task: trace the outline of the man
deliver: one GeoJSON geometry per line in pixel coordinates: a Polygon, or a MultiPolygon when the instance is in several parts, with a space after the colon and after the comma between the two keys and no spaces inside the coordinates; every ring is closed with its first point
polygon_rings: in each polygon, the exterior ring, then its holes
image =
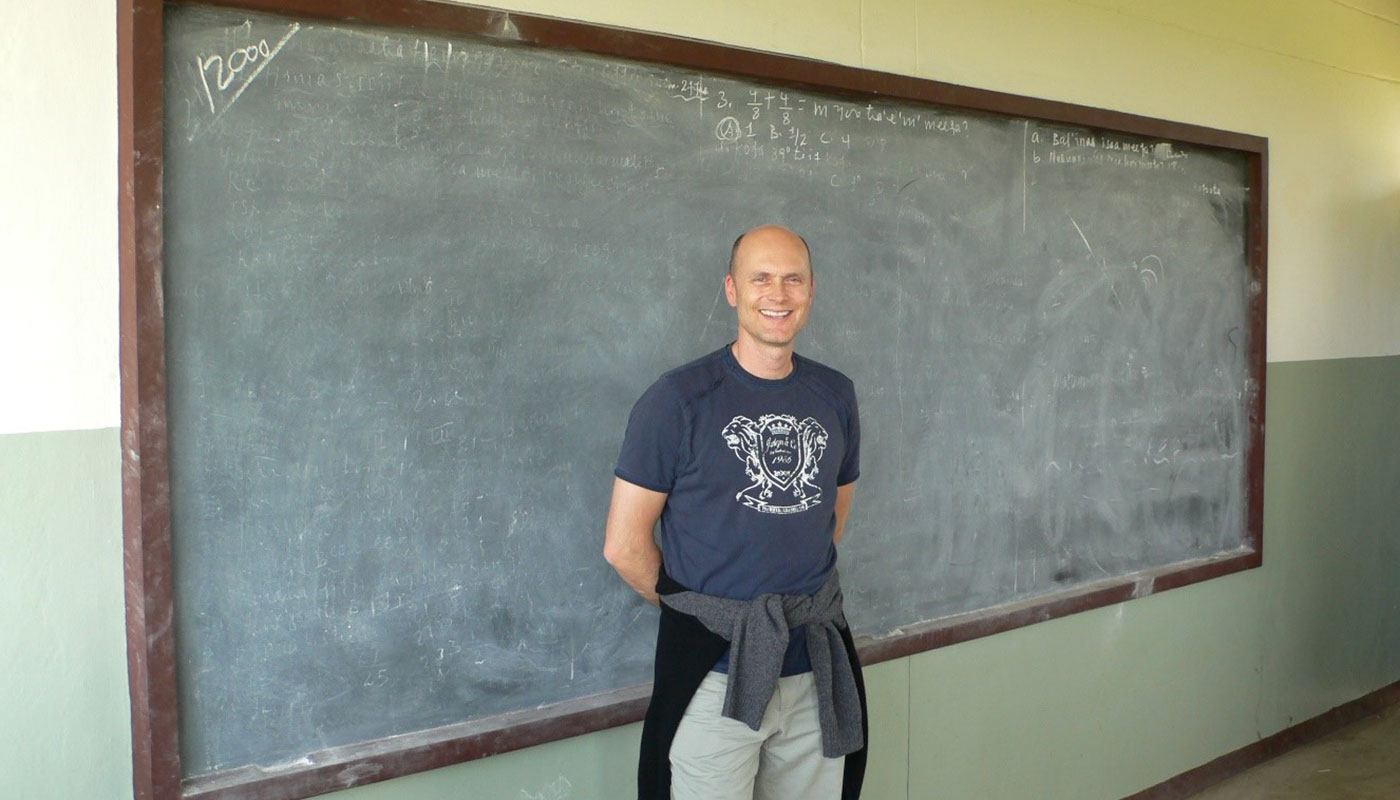
{"type": "Polygon", "coordinates": [[[738,333],[734,343],[660,377],[632,409],[619,460],[606,533],[605,558],[640,595],[661,608],[653,695],[644,727],[639,773],[641,800],[829,800],[857,798],[863,776],[867,734],[863,683],[842,608],[834,563],[859,471],[859,424],[853,384],[843,374],[794,353],[794,341],[809,319],[815,284],[806,241],[785,228],[763,225],[737,238],[723,286],[729,304],[737,309],[738,333]],[[656,521],[661,520],[661,548],[652,539],[656,521]]]}

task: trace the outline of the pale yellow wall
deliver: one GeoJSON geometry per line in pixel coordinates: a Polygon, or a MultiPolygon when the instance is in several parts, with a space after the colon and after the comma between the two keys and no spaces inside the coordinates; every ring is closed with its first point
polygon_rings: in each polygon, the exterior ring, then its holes
{"type": "Polygon", "coordinates": [[[63,0],[41,3],[0,1],[0,375],[0,433],[113,427],[119,424],[117,333],[116,41],[114,3],[97,0],[63,0]]]}
{"type": "Polygon", "coordinates": [[[1391,0],[1345,3],[1326,0],[1176,0],[867,0],[757,2],[726,0],[677,6],[640,0],[517,0],[517,10],[683,35],[1007,92],[1042,97],[1261,135],[1270,138],[1271,160],[1268,360],[1280,361],[1400,354],[1400,26],[1400,4],[1391,0]]]}
{"type": "MultiPolygon", "coordinates": [[[[515,0],[516,10],[674,34],[1266,135],[1272,146],[1269,360],[1280,361],[1400,353],[1400,155],[1400,3],[1393,0],[1249,0],[1245,2],[1118,0],[715,0],[682,4],[649,0],[515,0]]],[[[0,4],[0,171],[0,237],[6,252],[0,267],[0,364],[30,377],[22,391],[0,392],[0,433],[116,426],[119,422],[116,325],[115,10],[106,0],[0,4]]]]}

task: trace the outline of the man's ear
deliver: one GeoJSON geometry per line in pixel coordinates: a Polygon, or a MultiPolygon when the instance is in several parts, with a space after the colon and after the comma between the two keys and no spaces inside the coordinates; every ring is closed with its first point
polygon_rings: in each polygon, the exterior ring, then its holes
{"type": "Polygon", "coordinates": [[[730,307],[737,307],[737,293],[732,274],[726,274],[724,281],[724,289],[726,298],[730,307]]]}

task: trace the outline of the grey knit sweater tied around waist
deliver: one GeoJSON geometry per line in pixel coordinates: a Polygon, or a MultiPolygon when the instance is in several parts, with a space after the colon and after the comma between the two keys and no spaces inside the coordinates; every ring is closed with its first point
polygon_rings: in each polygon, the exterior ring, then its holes
{"type": "Polygon", "coordinates": [[[834,758],[854,752],[863,747],[862,718],[853,670],[837,626],[845,627],[838,573],[833,568],[823,586],[812,596],[766,594],[749,601],[725,599],[690,591],[660,596],[660,601],[669,607],[698,619],[707,629],[730,642],[728,686],[722,714],[757,730],[777,685],[789,639],[789,631],[803,625],[818,697],[823,756],[834,758]]]}

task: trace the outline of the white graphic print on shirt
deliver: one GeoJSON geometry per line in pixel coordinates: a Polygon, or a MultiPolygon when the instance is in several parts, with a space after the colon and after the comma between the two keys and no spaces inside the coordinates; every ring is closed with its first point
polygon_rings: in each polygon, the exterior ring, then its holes
{"type": "Polygon", "coordinates": [[[755,421],[743,416],[736,416],[722,431],[726,443],[742,462],[751,484],[738,492],[734,498],[748,507],[764,513],[785,514],[802,512],[821,503],[821,489],[814,481],[828,442],[828,433],[816,419],[808,416],[799,423],[793,415],[767,414],[755,421]]]}

